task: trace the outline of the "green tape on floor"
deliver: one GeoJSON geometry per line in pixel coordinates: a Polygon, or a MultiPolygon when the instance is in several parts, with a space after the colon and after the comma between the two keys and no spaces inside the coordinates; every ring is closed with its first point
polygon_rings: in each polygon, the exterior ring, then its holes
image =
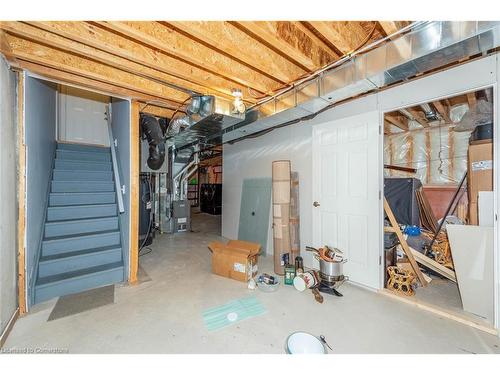
{"type": "Polygon", "coordinates": [[[203,319],[208,330],[211,331],[219,329],[235,323],[248,318],[260,315],[266,312],[266,311],[262,304],[254,296],[242,299],[233,300],[223,305],[208,309],[203,312],[203,319]]]}

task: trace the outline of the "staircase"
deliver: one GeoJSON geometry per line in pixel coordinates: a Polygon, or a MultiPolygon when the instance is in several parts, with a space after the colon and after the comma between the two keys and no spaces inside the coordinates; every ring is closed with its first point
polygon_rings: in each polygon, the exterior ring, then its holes
{"type": "Polygon", "coordinates": [[[58,142],[57,146],[43,238],[34,294],[34,302],[38,303],[53,298],[123,281],[124,273],[118,212],[115,187],[113,176],[110,148],[58,142]]]}

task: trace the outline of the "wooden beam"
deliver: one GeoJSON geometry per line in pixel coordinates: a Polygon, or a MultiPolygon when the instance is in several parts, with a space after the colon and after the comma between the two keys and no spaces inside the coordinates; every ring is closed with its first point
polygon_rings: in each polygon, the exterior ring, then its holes
{"type": "Polygon", "coordinates": [[[174,113],[174,110],[157,106],[145,103],[141,103],[140,106],[140,112],[150,114],[154,116],[167,118],[170,119],[174,113]]]}
{"type": "Polygon", "coordinates": [[[274,90],[281,86],[282,82],[268,77],[251,69],[224,55],[217,53],[203,45],[157,22],[142,21],[124,22],[106,21],[99,24],[124,35],[147,46],[153,47],[157,49],[198,67],[204,67],[243,85],[249,87],[262,93],[266,93],[274,90]]]}
{"type": "Polygon", "coordinates": [[[388,135],[392,134],[391,128],[392,126],[392,124],[386,120],[385,122],[384,120],[384,134],[388,135]]]}
{"type": "Polygon", "coordinates": [[[392,124],[404,131],[408,131],[409,129],[408,125],[408,121],[407,119],[402,117],[403,116],[398,116],[387,114],[386,113],[385,118],[385,119],[392,124]]]}
{"type": "Polygon", "coordinates": [[[437,100],[433,102],[432,103],[435,108],[440,115],[447,123],[451,123],[452,122],[448,114],[448,111],[444,104],[441,101],[437,100]]]}
{"type": "Polygon", "coordinates": [[[152,102],[157,103],[172,109],[176,109],[179,105],[161,98],[144,94],[131,90],[123,89],[123,88],[77,75],[57,70],[49,67],[21,60],[20,59],[18,66],[20,68],[54,81],[64,84],[72,85],[78,87],[101,93],[105,95],[136,99],[145,102],[152,102]]]}
{"type": "Polygon", "coordinates": [[[336,60],[340,57],[341,53],[336,49],[331,44],[327,43],[312,30],[316,30],[306,22],[302,21],[290,21],[291,24],[310,38],[312,42],[318,45],[318,47],[326,51],[333,57],[332,61],[336,60]]]}
{"type": "Polygon", "coordinates": [[[160,83],[171,84],[190,90],[201,93],[213,93],[228,98],[233,98],[228,93],[212,90],[204,86],[181,79],[174,76],[113,54],[84,44],[22,22],[0,22],[0,28],[14,35],[56,48],[102,63],[139,76],[156,80],[160,83]]]}
{"type": "Polygon", "coordinates": [[[409,261],[412,267],[415,274],[423,287],[427,286],[427,282],[423,276],[407,243],[403,236],[392,210],[386,198],[384,196],[384,210],[388,218],[392,228],[396,234],[401,246],[409,261]]]}
{"type": "Polygon", "coordinates": [[[338,57],[320,45],[300,28],[292,23],[284,21],[248,21],[244,22],[232,22],[230,23],[242,30],[255,39],[273,49],[280,54],[304,69],[309,71],[313,71],[337,59],[338,57]]]}
{"type": "Polygon", "coordinates": [[[381,294],[413,306],[440,316],[444,318],[453,320],[468,326],[496,336],[498,336],[498,331],[484,323],[478,318],[472,321],[470,317],[464,317],[463,313],[446,309],[441,306],[432,305],[421,301],[416,298],[403,296],[387,289],[382,289],[378,291],[381,294]]]}
{"type": "Polygon", "coordinates": [[[334,22],[324,21],[311,21],[310,23],[316,30],[333,44],[338,49],[345,54],[352,52],[360,46],[366,39],[368,35],[366,33],[363,27],[358,22],[352,21],[338,21],[334,22]]]}
{"type": "MultiPolygon", "coordinates": [[[[179,79],[178,84],[196,91],[196,87],[206,87],[201,93],[208,94],[224,94],[230,97],[232,88],[237,88],[245,92],[246,87],[210,71],[203,67],[197,67],[163,53],[154,48],[150,48],[130,39],[112,32],[98,25],[83,22],[59,21],[57,22],[28,22],[29,24],[41,29],[68,39],[112,54],[179,79]]],[[[257,101],[249,95],[245,95],[244,99],[253,102],[257,101]]]]}
{"type": "Polygon", "coordinates": [[[17,131],[18,153],[18,221],[17,225],[18,245],[18,299],[19,313],[22,317],[27,311],[26,300],[26,250],[25,245],[26,223],[26,154],[24,116],[24,72],[18,72],[17,77],[17,131]]]}
{"type": "Polygon", "coordinates": [[[24,60],[82,76],[110,84],[119,86],[145,94],[167,99],[180,104],[189,97],[188,95],[148,79],[136,76],[130,73],[71,54],[11,35],[7,36],[7,42],[10,46],[12,52],[6,51],[2,51],[7,55],[11,53],[15,58],[24,60]]]}
{"type": "Polygon", "coordinates": [[[406,108],[407,111],[412,115],[413,119],[419,123],[423,128],[425,128],[429,127],[427,120],[421,117],[419,112],[411,108],[406,108]]]}
{"type": "Polygon", "coordinates": [[[395,21],[378,21],[379,24],[382,28],[386,34],[387,36],[392,34],[398,31],[399,29],[397,26],[395,21]]]}
{"type": "Polygon", "coordinates": [[[130,252],[129,260],[130,266],[129,283],[133,285],[137,283],[137,279],[139,256],[139,240],[138,236],[139,226],[139,170],[140,166],[139,143],[139,114],[140,104],[136,101],[132,101],[131,106],[130,129],[130,213],[129,217],[130,223],[129,242],[130,252]]]}
{"type": "Polygon", "coordinates": [[[224,21],[175,21],[167,23],[173,28],[184,33],[197,42],[204,44],[218,53],[222,53],[252,68],[269,76],[273,76],[284,84],[294,80],[303,75],[306,71],[294,64],[263,44],[258,43],[247,34],[228,22],[224,21]]]}
{"type": "Polygon", "coordinates": [[[427,267],[441,275],[456,283],[457,281],[455,272],[448,268],[442,265],[430,258],[410,247],[411,252],[417,262],[427,267]]]}
{"type": "Polygon", "coordinates": [[[467,95],[467,100],[469,105],[470,111],[474,111],[476,107],[476,103],[477,103],[475,92],[465,94],[467,95]]]}

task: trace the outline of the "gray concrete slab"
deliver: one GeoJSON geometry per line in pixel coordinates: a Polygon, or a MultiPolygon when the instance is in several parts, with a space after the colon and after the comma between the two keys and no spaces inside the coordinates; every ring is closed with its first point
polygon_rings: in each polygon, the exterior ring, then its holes
{"type": "MultiPolygon", "coordinates": [[[[324,295],[324,304],[318,304],[309,291],[299,293],[293,287],[283,286],[274,294],[248,290],[245,284],[210,274],[210,253],[206,245],[212,240],[219,239],[220,218],[201,214],[193,214],[193,232],[158,236],[152,246],[152,252],[140,258],[140,264],[152,280],[135,286],[116,287],[115,303],[53,321],[46,322],[56,300],[36,306],[32,312],[18,321],[6,343],[5,348],[65,348],[71,353],[284,353],[284,341],[290,332],[300,330],[325,336],[336,353],[500,353],[500,339],[495,336],[394,300],[389,297],[347,284],[341,287],[342,298],[324,295]],[[222,304],[232,299],[240,298],[256,294],[267,311],[264,315],[245,320],[215,332],[210,332],[205,328],[201,314],[204,309],[222,304]]],[[[259,267],[264,271],[272,271],[272,257],[261,257],[259,267]]]]}

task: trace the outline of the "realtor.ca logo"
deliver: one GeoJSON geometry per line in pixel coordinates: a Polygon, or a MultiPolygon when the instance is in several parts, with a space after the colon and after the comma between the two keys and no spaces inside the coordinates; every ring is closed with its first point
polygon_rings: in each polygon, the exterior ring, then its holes
{"type": "Polygon", "coordinates": [[[66,348],[43,348],[39,347],[31,348],[26,347],[24,348],[0,348],[0,354],[66,354],[70,351],[66,348]]]}

